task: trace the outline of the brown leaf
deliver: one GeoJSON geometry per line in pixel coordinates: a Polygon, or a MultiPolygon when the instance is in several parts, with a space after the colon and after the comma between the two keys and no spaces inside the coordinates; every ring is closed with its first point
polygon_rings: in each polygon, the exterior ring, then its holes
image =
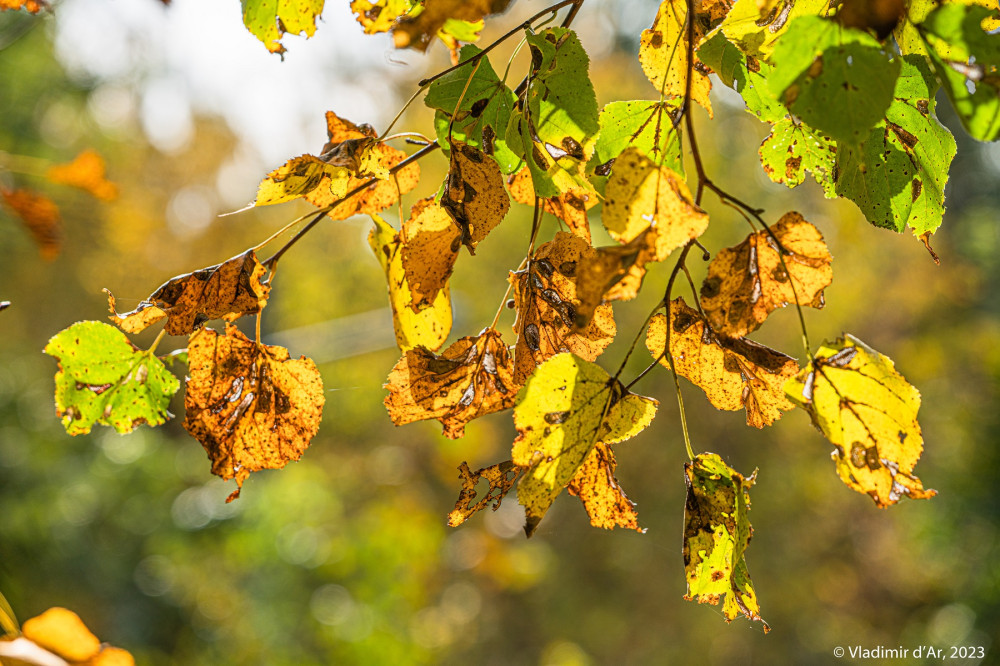
{"type": "Polygon", "coordinates": [[[108,290],[110,319],[125,332],[135,334],[163,318],[169,318],[164,330],[171,335],[188,335],[209,320],[221,318],[231,322],[243,316],[260,312],[266,303],[271,287],[260,280],[267,272],[252,249],[221,264],[172,278],[157,289],[133,311],[121,314],[115,311],[115,297],[108,290]]]}
{"type": "Polygon", "coordinates": [[[449,213],[436,202],[432,196],[417,202],[412,206],[410,218],[403,223],[400,235],[402,244],[402,265],[411,291],[413,302],[410,306],[416,311],[431,304],[439,291],[445,287],[454,267],[461,244],[461,232],[449,213]]]}
{"type": "Polygon", "coordinates": [[[874,31],[879,40],[883,40],[890,35],[900,21],[906,14],[906,0],[843,0],[835,16],[837,22],[846,27],[874,31]]]}
{"type": "Polygon", "coordinates": [[[499,333],[495,329],[489,328],[476,337],[464,337],[452,344],[439,356],[422,347],[407,350],[392,370],[384,387],[390,391],[384,402],[390,417],[397,426],[423,420],[438,419],[443,425],[445,435],[453,439],[464,436],[464,425],[478,417],[512,407],[521,384],[515,381],[510,354],[499,333]]]}
{"type": "Polygon", "coordinates": [[[118,197],[118,186],[105,178],[105,163],[102,157],[94,150],[85,150],[76,156],[73,161],[66,164],[54,165],[47,170],[46,177],[53,183],[68,185],[82,189],[99,199],[110,202],[118,197]]]}
{"type": "Polygon", "coordinates": [[[820,308],[824,305],[823,291],[832,281],[831,256],[820,232],[797,212],[788,212],[772,227],[773,237],[765,230],[752,233],[739,245],[720,251],[709,265],[707,275],[701,289],[701,301],[706,317],[715,331],[729,337],[741,337],[758,328],[772,311],[798,301],[799,305],[820,308]]]}
{"type": "Polygon", "coordinates": [[[534,371],[535,367],[556,354],[569,351],[588,361],[594,361],[613,340],[617,331],[611,306],[606,304],[596,306],[594,315],[583,328],[577,329],[576,324],[579,301],[577,294],[577,281],[582,261],[595,252],[583,238],[564,232],[558,232],[553,240],[540,246],[525,270],[512,274],[509,278],[515,289],[514,296],[516,315],[514,330],[518,337],[515,349],[515,379],[522,384],[534,371]]]}
{"type": "Polygon", "coordinates": [[[514,485],[522,469],[509,461],[506,461],[484,468],[472,473],[466,462],[462,462],[459,468],[460,478],[462,482],[462,488],[454,510],[448,514],[448,525],[453,528],[460,525],[473,515],[493,502],[492,510],[496,511],[500,506],[503,499],[514,485]],[[484,479],[489,483],[489,491],[474,504],[470,506],[470,502],[476,499],[477,495],[476,487],[480,481],[484,479]]]}
{"type": "Polygon", "coordinates": [[[504,187],[502,174],[496,161],[476,148],[465,144],[450,142],[450,159],[449,174],[440,203],[452,215],[462,231],[462,241],[473,255],[476,246],[503,220],[510,207],[510,199],[504,187]]]}
{"type": "Polygon", "coordinates": [[[42,259],[53,260],[59,255],[62,243],[61,223],[59,210],[55,203],[43,195],[25,189],[11,190],[0,188],[0,194],[7,205],[22,221],[38,245],[42,259]]]}
{"type": "MultiPolygon", "coordinates": [[[[588,210],[597,204],[597,197],[583,187],[573,187],[556,197],[542,199],[543,210],[557,217],[567,224],[571,232],[590,243],[592,239],[587,213],[588,210]]],[[[507,182],[511,198],[516,202],[534,207],[535,192],[529,168],[525,166],[518,172],[509,176],[507,182]]]]}
{"type": "Polygon", "coordinates": [[[624,245],[599,247],[596,251],[583,258],[578,269],[577,282],[577,294],[581,306],[576,310],[576,327],[586,326],[602,302],[620,300],[630,300],[637,296],[646,272],[646,264],[656,259],[656,231],[649,229],[624,245]]]}
{"type": "Polygon", "coordinates": [[[186,384],[185,407],[187,411],[184,428],[204,446],[212,462],[212,472],[225,480],[236,479],[239,488],[228,497],[227,502],[237,498],[243,483],[251,472],[267,469],[280,469],[288,462],[298,460],[318,431],[325,399],[321,377],[313,361],[305,357],[290,360],[287,348],[256,344],[231,325],[227,325],[225,336],[207,328],[191,336],[188,351],[189,376],[186,384]]]}
{"type": "Polygon", "coordinates": [[[588,455],[567,487],[570,493],[580,498],[593,526],[608,529],[616,527],[624,527],[644,533],[645,529],[638,526],[635,504],[629,500],[614,475],[616,463],[613,451],[610,445],[599,441],[588,455]]]}
{"type": "Polygon", "coordinates": [[[447,20],[452,19],[473,22],[479,21],[488,15],[503,12],[510,3],[510,0],[425,0],[423,11],[414,17],[406,17],[399,20],[393,30],[394,45],[398,48],[412,47],[424,52],[433,37],[444,25],[447,20]]]}
{"type": "MultiPolygon", "coordinates": [[[[704,391],[712,405],[721,410],[734,411],[745,408],[747,424],[759,428],[770,425],[793,406],[784,393],[783,384],[799,371],[795,360],[779,352],[745,338],[730,339],[717,336],[700,314],[686,305],[680,297],[671,302],[670,352],[676,373],[686,378],[704,391]]],[[[663,356],[666,343],[666,318],[661,314],[653,318],[648,328],[646,345],[652,356],[669,369],[670,365],[663,356]]]]}

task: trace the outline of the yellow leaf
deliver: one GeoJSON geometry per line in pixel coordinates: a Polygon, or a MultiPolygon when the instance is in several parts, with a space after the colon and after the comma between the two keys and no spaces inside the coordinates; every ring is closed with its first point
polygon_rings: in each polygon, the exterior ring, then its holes
{"type": "Polygon", "coordinates": [[[638,527],[638,518],[634,503],[626,496],[614,475],[616,463],[611,446],[599,441],[581,465],[567,487],[571,495],[578,496],[590,518],[592,526],[608,529],[623,527],[645,533],[646,529],[638,527]]]}
{"type": "Polygon", "coordinates": [[[720,251],[712,261],[701,289],[701,302],[705,315],[715,331],[729,337],[741,337],[758,328],[772,311],[790,304],[820,308],[824,306],[823,291],[832,281],[832,258],[820,232],[797,212],[788,212],[771,229],[773,236],[765,230],[752,233],[740,245],[720,251]]]}
{"type": "Polygon", "coordinates": [[[451,330],[452,314],[449,289],[446,285],[439,291],[431,304],[416,311],[412,308],[415,303],[403,265],[400,237],[394,228],[377,215],[372,215],[374,226],[369,234],[369,243],[386,276],[397,344],[402,351],[421,346],[433,351],[440,348],[451,330]]]}
{"type": "Polygon", "coordinates": [[[109,201],[116,199],[118,195],[118,186],[105,178],[105,162],[95,150],[85,150],[76,156],[72,162],[65,164],[55,165],[49,168],[45,176],[52,182],[77,187],[88,192],[98,199],[109,201]]]}
{"type": "Polygon", "coordinates": [[[236,478],[238,487],[226,501],[231,501],[239,496],[241,487],[251,472],[267,469],[279,469],[289,462],[298,460],[318,431],[325,399],[321,377],[313,361],[305,357],[291,359],[286,348],[259,344],[250,340],[232,325],[227,325],[225,336],[205,328],[191,336],[188,349],[189,374],[186,384],[184,428],[204,446],[212,462],[212,472],[225,480],[236,478]]]}
{"type": "Polygon", "coordinates": [[[457,20],[471,22],[480,21],[486,16],[504,11],[511,0],[424,0],[422,12],[399,19],[393,30],[394,43],[397,49],[409,47],[424,51],[435,34],[444,27],[448,20],[457,20]]]}
{"type": "MultiPolygon", "coordinates": [[[[640,38],[639,60],[645,74],[660,93],[667,98],[683,98],[687,93],[688,62],[687,15],[688,0],[663,0],[651,28],[643,31],[640,38]]],[[[711,89],[711,82],[701,63],[696,58],[692,73],[690,90],[691,98],[705,108],[711,117],[712,111],[709,94],[711,89]]],[[[695,49],[705,35],[699,21],[695,20],[694,33],[695,49]]]]}
{"type": "Polygon", "coordinates": [[[503,499],[516,482],[521,470],[509,460],[472,472],[465,461],[459,467],[460,479],[462,483],[462,488],[454,510],[449,513],[448,522],[449,527],[456,527],[492,502],[494,512],[498,509],[503,499]],[[486,480],[489,485],[487,492],[474,504],[470,504],[477,496],[476,488],[481,480],[486,480]]]}
{"type": "Polygon", "coordinates": [[[736,0],[728,14],[718,29],[746,55],[756,58],[768,58],[773,51],[776,43],[785,32],[790,22],[799,16],[816,15],[824,15],[829,4],[829,0],[748,0],[736,0]]]}
{"type": "Polygon", "coordinates": [[[586,326],[600,304],[605,301],[630,300],[637,296],[646,272],[646,264],[656,260],[656,246],[657,234],[655,230],[648,228],[635,238],[624,245],[600,247],[581,259],[577,273],[577,295],[581,303],[576,314],[576,327],[586,326]]]}
{"type": "Polygon", "coordinates": [[[408,13],[415,4],[414,0],[377,0],[373,2],[369,0],[352,0],[350,7],[359,23],[363,26],[366,34],[375,34],[389,31],[401,17],[408,13]]]}
{"type": "Polygon", "coordinates": [[[402,243],[402,264],[413,298],[412,308],[417,311],[432,304],[435,297],[445,287],[454,267],[461,245],[461,231],[451,216],[432,196],[418,201],[412,206],[410,216],[402,225],[400,236],[402,243]]]}
{"type": "Polygon", "coordinates": [[[315,156],[306,154],[289,160],[282,166],[269,173],[259,186],[254,206],[272,205],[289,201],[312,194],[317,191],[319,196],[329,196],[333,199],[341,198],[346,194],[351,173],[350,168],[327,163],[315,156]]]}
{"type": "MultiPolygon", "coordinates": [[[[784,395],[783,386],[799,370],[795,359],[745,338],[731,339],[717,336],[698,312],[690,308],[679,298],[671,302],[670,353],[675,371],[703,390],[711,403],[718,409],[732,411],[745,409],[747,424],[759,428],[772,423],[793,406],[784,395]]],[[[666,318],[661,314],[652,319],[647,332],[646,345],[652,356],[669,369],[670,365],[663,355],[666,348],[666,318]]]]}
{"type": "Polygon", "coordinates": [[[632,394],[600,367],[567,352],[553,357],[539,366],[522,391],[514,411],[514,420],[518,433],[512,447],[512,462],[526,469],[518,486],[518,497],[526,512],[526,534],[531,535],[555,499],[576,475],[579,468],[599,442],[612,443],[631,438],[647,427],[654,416],[658,405],[656,400],[632,394]]]}
{"type": "Polygon", "coordinates": [[[938,494],[935,490],[925,489],[913,470],[924,448],[921,430],[916,418],[920,403],[920,393],[896,371],[892,361],[852,336],[848,335],[820,348],[811,363],[785,385],[788,397],[808,411],[817,427],[835,446],[832,456],[841,479],[851,488],[871,496],[878,507],[887,507],[903,498],[926,499],[938,494]]]}
{"type": "Polygon", "coordinates": [[[43,648],[50,651],[71,662],[85,662],[96,656],[100,649],[100,642],[86,626],[75,612],[60,607],[53,607],[43,613],[24,622],[22,630],[23,636],[43,648]]]}

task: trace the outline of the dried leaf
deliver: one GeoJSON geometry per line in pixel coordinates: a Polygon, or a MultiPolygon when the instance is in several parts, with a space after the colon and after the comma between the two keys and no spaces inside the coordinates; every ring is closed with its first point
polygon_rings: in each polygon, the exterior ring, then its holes
{"type": "Polygon", "coordinates": [[[118,186],[105,178],[105,163],[102,157],[94,150],[85,150],[76,156],[73,161],[66,164],[54,165],[48,169],[46,176],[51,182],[81,188],[97,198],[106,201],[112,201],[118,197],[118,186]]]}
{"type": "MultiPolygon", "coordinates": [[[[643,31],[640,38],[639,61],[647,77],[661,95],[667,98],[684,98],[687,94],[688,63],[687,14],[688,0],[663,0],[651,28],[643,31]]],[[[712,111],[709,95],[711,88],[711,82],[703,66],[696,58],[692,71],[690,90],[691,98],[705,108],[711,117],[712,111]]],[[[704,38],[705,32],[699,21],[695,18],[694,33],[695,47],[704,38]]]]}
{"type": "Polygon", "coordinates": [[[611,306],[607,304],[597,306],[595,314],[583,328],[576,328],[578,300],[576,282],[582,260],[595,252],[583,238],[564,232],[558,232],[553,240],[539,247],[525,270],[511,274],[509,279],[514,286],[514,301],[517,314],[513,329],[518,336],[515,351],[515,379],[521,384],[535,371],[535,367],[556,354],[569,351],[588,361],[596,359],[613,340],[617,331],[611,306]]]}
{"type": "Polygon", "coordinates": [[[7,205],[22,221],[38,245],[42,258],[50,261],[55,259],[59,254],[62,246],[62,236],[59,210],[55,203],[43,195],[25,189],[9,190],[0,187],[0,194],[7,205]]]}
{"type": "Polygon", "coordinates": [[[503,178],[497,163],[480,150],[468,145],[450,142],[451,153],[449,173],[441,199],[441,206],[452,215],[462,232],[461,242],[474,254],[475,248],[504,218],[510,207],[510,200],[503,184],[503,178]]]}
{"type": "Polygon", "coordinates": [[[638,527],[638,518],[634,503],[627,497],[614,475],[616,463],[611,446],[599,441],[581,465],[567,487],[570,493],[580,498],[593,526],[608,529],[623,527],[645,533],[646,529],[638,527]]]}
{"type": "MultiPolygon", "coordinates": [[[[730,339],[717,336],[700,314],[686,305],[680,297],[671,302],[670,354],[673,360],[674,371],[705,391],[710,403],[718,409],[732,411],[746,409],[747,424],[759,428],[770,425],[794,405],[784,395],[783,384],[799,371],[795,360],[781,353],[745,338],[730,339]]],[[[670,365],[663,355],[666,343],[666,318],[661,314],[652,319],[647,332],[646,345],[652,356],[669,369],[670,365]]]]}
{"type": "Polygon", "coordinates": [[[289,160],[282,166],[269,173],[260,184],[253,206],[262,206],[282,203],[310,195],[321,197],[329,197],[334,200],[341,198],[347,193],[351,174],[350,168],[344,165],[330,164],[318,157],[307,154],[289,160]]]}
{"type": "Polygon", "coordinates": [[[368,237],[370,247],[378,260],[386,276],[390,303],[393,313],[393,322],[397,345],[404,351],[420,346],[433,350],[440,348],[450,332],[452,324],[452,314],[449,289],[447,285],[442,288],[429,306],[421,307],[413,296],[403,265],[402,243],[395,229],[376,215],[372,215],[374,225],[368,237]]]}
{"type": "Polygon", "coordinates": [[[185,406],[187,414],[183,424],[186,430],[204,446],[212,463],[212,472],[225,480],[236,478],[238,488],[228,497],[227,502],[237,498],[244,482],[251,472],[267,469],[279,469],[300,458],[318,431],[325,399],[321,377],[313,361],[305,357],[290,359],[286,348],[253,343],[234,326],[227,324],[225,336],[206,328],[192,335],[188,346],[189,374],[186,384],[185,406]]]}
{"type": "Polygon", "coordinates": [[[170,279],[156,290],[133,311],[120,314],[116,312],[114,296],[108,290],[110,319],[124,331],[135,334],[164,318],[169,318],[164,330],[171,335],[188,335],[209,320],[222,318],[230,322],[246,315],[259,313],[266,304],[271,286],[261,280],[267,271],[258,260],[254,251],[250,250],[219,264],[170,279]]]}
{"type": "Polygon", "coordinates": [[[389,393],[384,402],[392,421],[398,426],[422,420],[438,419],[443,425],[445,435],[453,439],[463,437],[465,424],[481,416],[513,407],[520,385],[513,377],[513,365],[509,352],[500,335],[495,329],[487,328],[477,337],[463,337],[448,347],[440,356],[422,347],[407,350],[391,371],[385,386],[389,393]]]}
{"type": "Polygon", "coordinates": [[[398,21],[393,31],[394,45],[398,48],[412,47],[422,51],[426,49],[432,37],[445,27],[446,23],[450,20],[473,22],[481,21],[484,17],[505,11],[511,0],[425,0],[422,12],[414,16],[408,16],[398,21]]]}
{"type": "Polygon", "coordinates": [[[706,318],[717,333],[734,338],[741,337],[758,328],[772,311],[790,304],[820,308],[824,305],[823,291],[832,281],[831,256],[820,232],[797,212],[788,212],[771,229],[773,236],[765,230],[752,233],[739,245],[719,251],[709,266],[707,276],[701,288],[701,301],[706,318]]]}
{"type": "MultiPolygon", "coordinates": [[[[572,233],[580,237],[588,243],[592,241],[587,211],[598,203],[597,197],[593,192],[581,187],[572,187],[557,196],[541,199],[542,209],[566,223],[572,233]]],[[[508,178],[507,183],[511,198],[516,202],[531,206],[535,204],[535,192],[529,167],[525,167],[508,178]]]]}
{"type": "Polygon", "coordinates": [[[577,283],[577,295],[581,303],[576,314],[576,327],[586,326],[602,302],[620,300],[630,300],[636,297],[646,273],[646,264],[657,259],[656,243],[658,235],[654,229],[647,228],[643,233],[624,245],[597,247],[595,252],[583,257],[578,268],[577,283]]]}
{"type": "Polygon", "coordinates": [[[634,148],[628,148],[615,161],[613,171],[606,188],[602,219],[611,236],[623,244],[632,241],[649,229],[655,231],[656,260],[662,261],[674,250],[702,234],[708,225],[708,215],[696,205],[683,179],[671,169],[656,164],[634,148]]]}
{"type": "Polygon", "coordinates": [[[873,498],[878,507],[887,507],[905,497],[924,500],[938,494],[935,490],[925,490],[919,478],[911,474],[923,451],[922,431],[916,419],[920,404],[920,393],[896,371],[892,361],[852,336],[848,335],[818,349],[812,362],[784,386],[788,397],[809,412],[814,423],[836,447],[832,455],[840,476],[846,485],[873,498]]]}
{"type": "Polygon", "coordinates": [[[685,599],[716,605],[724,598],[722,612],[728,623],[741,614],[749,619],[762,622],[765,634],[770,629],[760,616],[760,607],[746,566],[745,553],[753,532],[747,515],[750,507],[749,489],[754,483],[756,472],[745,478],[728,466],[717,454],[704,453],[696,456],[692,462],[685,463],[685,479],[687,490],[684,518],[683,554],[687,583],[685,599]]]}
{"type": "MultiPolygon", "coordinates": [[[[512,462],[526,468],[518,487],[518,497],[526,512],[525,533],[530,537],[554,500],[575,477],[578,470],[599,442],[609,444],[631,438],[646,428],[654,417],[658,404],[656,400],[632,394],[600,367],[569,353],[556,355],[540,365],[521,393],[514,411],[514,420],[518,433],[512,447],[512,462]]],[[[590,493],[588,487],[577,485],[578,492],[590,493]]]]}
{"type": "Polygon", "coordinates": [[[506,461],[484,468],[472,473],[466,462],[462,462],[459,468],[459,477],[462,482],[462,488],[454,510],[448,514],[448,525],[453,528],[460,525],[473,515],[486,507],[489,503],[493,502],[492,510],[496,511],[500,506],[503,499],[516,482],[522,470],[510,461],[506,461]],[[489,485],[489,490],[474,504],[469,505],[477,496],[476,487],[481,480],[486,480],[489,485]]]}
{"type": "Polygon", "coordinates": [[[431,305],[439,292],[444,289],[455,265],[461,245],[462,233],[451,216],[432,196],[417,202],[412,206],[410,218],[403,222],[400,234],[402,245],[402,266],[412,294],[413,303],[411,307],[416,311],[431,305]]]}
{"type": "Polygon", "coordinates": [[[118,433],[128,433],[141,424],[160,425],[173,416],[167,410],[171,397],[181,386],[176,377],[168,371],[161,360],[149,353],[139,350],[117,329],[103,322],[85,321],[74,324],[51,338],[43,351],[59,361],[59,370],[55,376],[55,402],[58,415],[69,435],[87,434],[95,423],[113,427],[118,433]]]}
{"type": "Polygon", "coordinates": [[[286,50],[280,41],[285,34],[305,34],[307,38],[314,35],[316,28],[316,21],[323,10],[325,0],[241,0],[243,13],[243,21],[248,30],[262,42],[271,53],[283,54],[286,50]]]}

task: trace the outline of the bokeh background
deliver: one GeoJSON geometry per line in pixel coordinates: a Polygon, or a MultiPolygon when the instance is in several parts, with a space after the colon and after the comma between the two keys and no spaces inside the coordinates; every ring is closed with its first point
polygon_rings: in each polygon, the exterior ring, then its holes
{"type": "MultiPolygon", "coordinates": [[[[717,413],[695,387],[681,381],[695,450],[717,452],[744,474],[760,469],[751,497],[754,537],[746,558],[771,634],[741,618],[727,626],[718,608],[685,602],[681,547],[684,448],[671,378],[660,368],[634,388],[662,402],[651,429],[618,448],[618,479],[638,506],[647,534],[592,529],[578,499],[562,495],[529,541],[515,498],[453,530],[443,520],[458,495],[457,465],[466,460],[473,469],[506,459],[514,433],[508,412],[475,421],[461,441],[443,439],[437,422],[395,428],[384,414],[382,382],[396,359],[383,276],[366,243],[369,219],[323,224],[283,259],[263,321],[265,338],[318,361],[328,393],[322,430],[300,463],[250,477],[238,502],[223,503],[232,488],[211,476],[205,452],[182,430],[180,393],[168,425],[123,436],[104,429],[71,439],[56,420],[52,400],[55,361],[40,352],[49,337],[77,320],[105,317],[104,286],[130,307],[171,276],[217,263],[261,241],[309,207],[292,204],[218,218],[252,200],[259,178],[289,157],[321,149],[326,109],[382,130],[424,77],[448,65],[447,51],[438,44],[428,55],[393,50],[387,36],[365,37],[342,0],[330,0],[314,39],[287,38],[284,62],[243,29],[238,2],[63,0],[42,16],[0,13],[0,151],[64,162],[88,146],[104,154],[122,196],[108,205],[26,175],[0,171],[0,182],[46,190],[63,208],[65,246],[57,260],[45,262],[18,220],[0,211],[0,299],[14,302],[0,317],[0,588],[22,621],[55,604],[75,609],[98,635],[151,664],[725,664],[836,663],[834,647],[984,646],[987,663],[1000,663],[1000,501],[997,494],[1000,434],[1000,231],[1000,147],[969,141],[942,100],[939,112],[960,143],[947,191],[948,214],[933,243],[943,262],[936,267],[918,240],[869,227],[852,203],[826,201],[812,182],[791,191],[769,182],[755,159],[766,128],[742,110],[740,99],[716,85],[714,121],[695,109],[706,162],[715,181],[776,218],[796,208],[822,230],[836,259],[825,310],[805,313],[814,344],[848,331],[894,359],[899,370],[921,390],[925,452],[916,472],[939,496],[881,510],[839,482],[825,441],[798,410],[762,432],[746,428],[741,413],[717,413]]],[[[651,23],[657,3],[587,0],[575,24],[588,51],[600,102],[655,96],[635,60],[639,32],[651,23]]],[[[451,284],[456,320],[451,339],[475,333],[491,321],[530,230],[530,211],[519,205],[472,258],[462,257],[451,284]]],[[[615,306],[621,334],[601,362],[615,368],[664,286],[669,265],[652,270],[640,300],[615,306]]],[[[713,250],[738,242],[748,231],[741,217],[707,198],[713,222],[703,242],[713,250]]],[[[754,337],[801,358],[796,313],[782,310],[754,337]]],[[[486,41],[546,5],[523,0],[487,25],[486,41]]],[[[422,163],[424,181],[410,200],[437,190],[447,164],[437,154],[422,163]]],[[[430,113],[417,101],[396,128],[430,132],[430,113]]],[[[637,375],[649,360],[641,346],[625,376],[637,375]]],[[[166,338],[160,350],[184,347],[184,338],[166,338]]],[[[510,48],[498,50],[494,65],[502,71],[510,48]]],[[[690,262],[698,280],[705,266],[690,262]]]]}

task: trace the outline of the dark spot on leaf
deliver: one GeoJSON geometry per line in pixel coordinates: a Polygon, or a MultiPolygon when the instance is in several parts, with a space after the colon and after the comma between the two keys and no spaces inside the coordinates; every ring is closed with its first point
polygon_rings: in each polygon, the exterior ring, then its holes
{"type": "Polygon", "coordinates": [[[525,342],[530,350],[536,352],[540,351],[540,339],[538,327],[534,324],[527,324],[523,331],[525,342]]]}
{"type": "Polygon", "coordinates": [[[530,45],[531,60],[532,60],[531,66],[532,70],[537,72],[541,65],[543,60],[543,56],[540,50],[534,45],[530,45]]]}
{"type": "Polygon", "coordinates": [[[855,442],[852,444],[851,455],[851,463],[856,468],[861,468],[865,466],[866,460],[866,450],[864,446],[861,442],[855,442]]]}
{"type": "Polygon", "coordinates": [[[495,151],[495,140],[496,134],[491,125],[485,125],[482,130],[482,147],[485,154],[489,155],[493,155],[495,151]]]}
{"type": "Polygon", "coordinates": [[[657,31],[652,34],[650,41],[650,46],[655,49],[657,49],[661,47],[663,43],[663,37],[662,32],[657,31]]]}
{"type": "Polygon", "coordinates": [[[918,179],[914,178],[911,182],[911,193],[912,201],[916,201],[919,197],[921,193],[922,189],[922,182],[918,179]]]}
{"type": "Polygon", "coordinates": [[[615,157],[606,162],[599,165],[595,168],[595,174],[599,176],[605,177],[609,175],[615,162],[615,157]]]}
{"type": "Polygon", "coordinates": [[[483,112],[489,104],[489,98],[482,98],[473,103],[470,109],[470,115],[474,118],[478,118],[483,112]]]}
{"type": "Polygon", "coordinates": [[[711,276],[704,281],[700,292],[702,298],[713,298],[718,296],[722,280],[719,276],[711,276]]]}
{"type": "Polygon", "coordinates": [[[572,157],[582,160],[584,157],[584,153],[581,145],[576,140],[569,136],[567,136],[562,139],[561,144],[566,153],[572,157]]]}
{"type": "Polygon", "coordinates": [[[570,414],[570,411],[558,411],[556,412],[549,412],[544,415],[544,420],[548,423],[554,425],[564,423],[570,414]]]}
{"type": "Polygon", "coordinates": [[[576,272],[577,263],[574,261],[566,261],[559,266],[559,270],[563,275],[567,277],[571,277],[575,276],[576,272]]]}
{"type": "Polygon", "coordinates": [[[865,451],[865,459],[868,466],[871,470],[878,470],[881,466],[879,459],[878,452],[876,446],[872,446],[865,451]]]}
{"type": "Polygon", "coordinates": [[[544,171],[548,169],[547,161],[544,156],[542,152],[539,148],[537,144],[534,144],[532,150],[532,158],[536,165],[539,169],[544,171]]]}

